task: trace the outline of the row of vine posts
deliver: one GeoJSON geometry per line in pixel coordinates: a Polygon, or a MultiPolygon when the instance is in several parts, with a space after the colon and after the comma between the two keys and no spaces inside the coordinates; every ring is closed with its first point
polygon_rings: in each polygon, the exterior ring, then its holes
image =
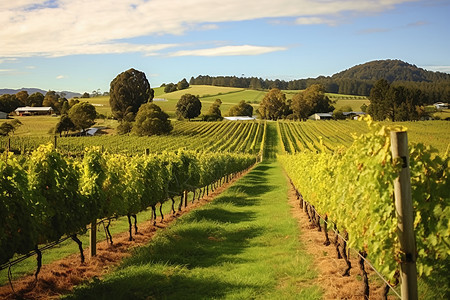
{"type": "MultiPolygon", "coordinates": [[[[394,181],[394,188],[395,208],[397,219],[397,234],[399,239],[401,255],[400,260],[401,300],[418,300],[417,276],[416,261],[417,257],[416,252],[416,246],[413,221],[414,219],[411,190],[411,185],[409,163],[409,157],[407,133],[404,131],[391,131],[391,151],[393,160],[400,160],[401,166],[398,176],[394,181]]],[[[300,208],[305,210],[309,220],[315,226],[321,231],[320,219],[321,217],[315,210],[314,206],[306,202],[297,190],[297,198],[300,199],[300,208]]],[[[339,258],[344,258],[348,267],[342,276],[348,276],[351,266],[351,264],[347,257],[346,242],[348,238],[347,233],[344,232],[342,247],[342,252],[339,251],[340,242],[338,241],[340,236],[335,223],[334,227],[335,237],[333,242],[336,246],[336,250],[339,258]]],[[[359,251],[361,258],[359,263],[363,273],[364,289],[364,299],[369,299],[369,289],[367,275],[364,268],[364,260],[366,253],[359,251]]],[[[326,241],[324,243],[327,247],[331,243],[329,238],[327,228],[328,218],[325,214],[324,221],[324,229],[326,241]]],[[[389,286],[386,287],[384,296],[386,297],[389,290],[389,286]]]]}

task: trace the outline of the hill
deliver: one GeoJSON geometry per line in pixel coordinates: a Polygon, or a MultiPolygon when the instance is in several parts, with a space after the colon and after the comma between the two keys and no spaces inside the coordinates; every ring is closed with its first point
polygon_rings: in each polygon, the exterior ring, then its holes
{"type": "Polygon", "coordinates": [[[375,81],[381,79],[385,79],[390,82],[399,81],[426,82],[432,82],[446,80],[450,80],[450,74],[425,70],[414,65],[398,60],[386,60],[377,60],[358,65],[351,68],[335,74],[330,77],[335,80],[344,79],[353,79],[375,81]]]}
{"type": "Polygon", "coordinates": [[[251,77],[220,76],[214,77],[207,75],[200,75],[196,78],[192,77],[190,81],[190,85],[207,85],[254,89],[259,90],[265,90],[276,87],[282,90],[302,90],[314,84],[319,84],[323,85],[328,93],[352,95],[368,96],[373,85],[378,79],[385,79],[389,82],[398,85],[408,86],[409,88],[420,89],[427,99],[426,103],[433,103],[437,101],[448,101],[450,94],[447,87],[450,85],[450,74],[439,72],[435,72],[426,70],[400,60],[392,60],[389,59],[372,61],[352,67],[348,69],[330,76],[320,76],[316,78],[298,79],[287,81],[277,79],[273,80],[251,77]]]}
{"type": "MultiPolygon", "coordinates": [[[[0,95],[7,94],[11,94],[9,95],[15,94],[21,91],[27,91],[29,95],[30,95],[37,92],[42,93],[44,96],[47,92],[48,91],[37,88],[25,88],[15,89],[11,89],[3,88],[5,89],[0,89],[0,95]]],[[[60,91],[56,93],[59,94],[65,94],[65,97],[68,99],[75,97],[81,97],[81,94],[79,93],[68,91],[60,91]]]]}

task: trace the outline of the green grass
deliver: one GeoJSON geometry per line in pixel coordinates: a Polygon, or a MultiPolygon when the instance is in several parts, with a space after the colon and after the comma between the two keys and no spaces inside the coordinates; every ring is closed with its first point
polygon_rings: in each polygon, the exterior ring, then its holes
{"type": "Polygon", "coordinates": [[[336,103],[333,104],[333,105],[337,111],[338,110],[344,107],[348,107],[348,106],[352,108],[352,111],[362,111],[361,108],[362,105],[365,104],[368,106],[370,103],[371,102],[367,99],[337,99],[336,103]]]}
{"type": "Polygon", "coordinates": [[[299,240],[299,232],[297,222],[292,218],[287,200],[287,183],[278,163],[272,161],[260,164],[211,203],[184,216],[168,229],[159,233],[148,246],[140,248],[115,271],[101,280],[97,279],[76,289],[68,299],[222,299],[321,299],[321,289],[313,283],[317,273],[312,268],[312,258],[306,254],[299,240]]]}
{"type": "Polygon", "coordinates": [[[195,95],[200,97],[211,96],[222,94],[226,94],[232,92],[241,91],[245,90],[243,88],[221,87],[217,86],[201,85],[193,85],[186,89],[169,93],[164,93],[157,97],[165,98],[169,100],[179,100],[183,94],[190,94],[195,95]]]}
{"type": "MultiPolygon", "coordinates": [[[[45,116],[22,116],[24,117],[17,116],[12,117],[18,120],[23,124],[14,132],[14,135],[21,136],[44,136],[48,135],[50,130],[55,127],[59,120],[59,117],[45,116]]],[[[0,120],[0,124],[7,122],[11,122],[13,119],[7,119],[3,120],[0,120]]]]}

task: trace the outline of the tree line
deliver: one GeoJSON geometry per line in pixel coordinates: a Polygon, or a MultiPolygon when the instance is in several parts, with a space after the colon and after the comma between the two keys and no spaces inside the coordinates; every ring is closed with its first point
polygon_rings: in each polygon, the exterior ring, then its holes
{"type": "MultiPolygon", "coordinates": [[[[189,85],[206,85],[230,87],[245,88],[258,90],[262,90],[276,88],[282,90],[303,90],[313,85],[318,84],[323,85],[325,92],[351,95],[369,96],[372,88],[377,80],[369,80],[346,78],[337,78],[321,76],[316,78],[300,79],[288,81],[276,79],[272,80],[253,77],[219,76],[215,77],[207,75],[200,75],[195,78],[191,77],[189,85]]],[[[450,80],[441,80],[430,82],[395,81],[391,84],[406,86],[409,88],[416,88],[421,90],[425,97],[426,103],[431,104],[438,101],[448,101],[450,98],[450,80]]]]}
{"type": "Polygon", "coordinates": [[[378,61],[373,61],[358,65],[330,76],[320,76],[316,78],[298,79],[288,81],[276,79],[272,80],[253,77],[219,76],[200,75],[196,77],[191,77],[189,84],[194,85],[206,85],[268,90],[274,88],[282,90],[303,90],[313,85],[318,84],[322,85],[326,92],[353,95],[369,96],[372,88],[377,80],[384,79],[395,86],[404,86],[408,88],[413,88],[421,90],[425,98],[425,103],[430,104],[439,101],[448,101],[450,98],[450,74],[439,72],[428,71],[418,67],[399,60],[380,60],[378,61]]]}

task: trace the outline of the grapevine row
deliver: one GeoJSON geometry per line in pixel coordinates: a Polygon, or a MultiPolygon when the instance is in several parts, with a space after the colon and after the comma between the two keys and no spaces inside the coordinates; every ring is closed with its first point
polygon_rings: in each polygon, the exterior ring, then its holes
{"type": "MultiPolygon", "coordinates": [[[[80,138],[81,137],[67,137],[57,138],[57,147],[59,150],[72,155],[82,153],[86,147],[102,145],[103,149],[111,153],[121,153],[126,154],[143,153],[147,148],[152,152],[161,152],[165,150],[175,150],[182,147],[193,150],[210,151],[231,151],[235,152],[256,154],[260,151],[261,135],[250,135],[248,131],[252,131],[257,127],[263,127],[263,122],[223,122],[174,122],[174,130],[170,135],[164,136],[153,136],[147,137],[112,135],[80,138]],[[251,143],[254,147],[242,146],[241,141],[251,143]]],[[[0,137],[0,152],[8,149],[17,153],[28,153],[36,149],[39,145],[54,142],[54,137],[12,137],[8,138],[0,137]]]]}
{"type": "Polygon", "coordinates": [[[164,152],[158,155],[141,155],[130,157],[126,155],[102,153],[99,148],[91,148],[85,151],[82,159],[71,159],[54,150],[52,144],[42,145],[28,157],[16,156],[5,153],[0,163],[0,184],[2,191],[0,195],[0,265],[6,262],[16,254],[24,254],[37,249],[37,245],[58,240],[65,235],[76,238],[76,234],[86,231],[87,225],[98,219],[123,216],[132,216],[148,207],[152,207],[152,213],[156,215],[155,206],[172,198],[172,208],[174,212],[174,196],[182,196],[185,191],[190,191],[207,186],[231,174],[242,171],[255,163],[255,156],[240,154],[205,153],[183,150],[172,152],[164,152]]]}
{"type": "MultiPolygon", "coordinates": [[[[394,206],[393,193],[393,181],[398,175],[400,163],[391,161],[389,128],[378,125],[374,125],[369,122],[371,129],[370,133],[360,136],[347,150],[314,152],[305,151],[291,155],[279,155],[279,159],[295,187],[304,199],[313,205],[322,218],[328,218],[334,222],[339,230],[348,234],[350,247],[366,254],[377,270],[393,283],[399,270],[398,262],[403,259],[397,236],[397,218],[394,206]]],[[[448,156],[443,157],[432,155],[432,150],[418,143],[410,148],[410,166],[413,204],[415,212],[414,221],[418,256],[417,265],[419,275],[435,278],[445,278],[449,259],[450,232],[449,179],[448,156]]]]}

